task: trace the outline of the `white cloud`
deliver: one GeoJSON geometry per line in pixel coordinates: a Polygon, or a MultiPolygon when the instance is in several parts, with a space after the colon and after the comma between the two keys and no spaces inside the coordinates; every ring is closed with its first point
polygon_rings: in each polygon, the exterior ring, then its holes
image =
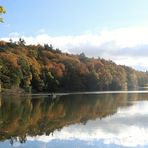
{"type": "MultiPolygon", "coordinates": [[[[42,44],[46,43],[53,44],[53,46],[60,49],[65,52],[76,53],[78,53],[85,52],[87,56],[92,56],[97,57],[97,56],[113,60],[118,64],[123,64],[138,68],[138,67],[146,70],[148,67],[147,61],[148,55],[148,27],[143,26],[141,27],[123,28],[111,30],[104,29],[100,32],[92,33],[90,31],[86,33],[80,35],[74,36],[51,36],[47,34],[44,34],[45,30],[42,29],[40,30],[42,34],[40,34],[34,37],[30,36],[23,36],[17,33],[12,33],[8,36],[14,38],[12,39],[16,40],[20,37],[21,37],[25,39],[27,44],[42,44]]],[[[3,38],[4,40],[8,40],[8,38],[3,38]]]]}
{"type": "Polygon", "coordinates": [[[9,38],[13,38],[21,36],[20,33],[16,32],[11,32],[13,33],[9,33],[9,38]]]}
{"type": "Polygon", "coordinates": [[[39,34],[45,33],[47,31],[43,28],[40,29],[36,32],[39,34]]]}

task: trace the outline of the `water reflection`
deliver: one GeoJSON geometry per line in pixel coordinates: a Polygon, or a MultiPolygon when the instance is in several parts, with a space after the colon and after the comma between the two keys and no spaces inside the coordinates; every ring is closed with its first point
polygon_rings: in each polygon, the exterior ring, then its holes
{"type": "Polygon", "coordinates": [[[34,147],[41,147],[46,144],[46,147],[52,147],[53,144],[55,148],[59,146],[67,147],[72,147],[77,145],[80,147],[92,147],[103,146],[101,147],[114,146],[112,147],[121,146],[134,147],[142,145],[148,146],[148,141],[147,143],[148,135],[148,101],[148,93],[138,94],[131,94],[126,93],[122,94],[115,94],[73,95],[59,96],[54,99],[47,96],[1,96],[0,103],[0,140],[3,141],[0,145],[0,147],[8,147],[9,144],[19,146],[22,142],[21,146],[27,147],[31,147],[33,145],[37,145],[34,147]]]}

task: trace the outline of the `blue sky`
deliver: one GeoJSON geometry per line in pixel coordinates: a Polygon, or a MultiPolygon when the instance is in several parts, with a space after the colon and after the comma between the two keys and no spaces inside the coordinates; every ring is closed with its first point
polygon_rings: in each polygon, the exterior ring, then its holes
{"type": "MultiPolygon", "coordinates": [[[[148,42],[146,39],[148,37],[146,36],[148,29],[148,10],[147,8],[148,4],[148,0],[10,0],[0,0],[0,5],[3,5],[7,10],[7,14],[3,16],[6,23],[0,24],[0,38],[6,40],[9,38],[13,38],[14,40],[19,37],[24,37],[28,43],[52,43],[56,47],[60,48],[64,51],[76,53],[85,52],[89,56],[93,56],[97,55],[104,58],[113,60],[119,64],[127,64],[130,66],[145,70],[148,69],[147,65],[143,64],[147,61],[141,61],[143,58],[139,59],[139,63],[134,63],[134,59],[136,56],[128,56],[124,56],[120,55],[120,50],[124,51],[125,48],[134,52],[136,47],[137,56],[142,49],[140,48],[147,46],[148,42]],[[116,53],[112,50],[116,48],[116,53]],[[96,44],[97,41],[102,43],[96,44]],[[112,55],[116,54],[117,58],[112,55]],[[132,42],[132,46],[128,44],[132,42]],[[129,60],[132,62],[129,65],[129,60]],[[132,37],[132,33],[135,32],[132,37]],[[102,38],[106,36],[106,39],[102,38]],[[73,39],[76,42],[72,42],[73,39]]],[[[147,50],[148,49],[144,48],[144,52],[147,57],[148,55],[147,50]]]]}
{"type": "Polygon", "coordinates": [[[4,17],[6,23],[2,25],[1,36],[6,36],[12,32],[21,32],[27,35],[32,35],[32,36],[37,34],[39,30],[44,28],[48,34],[53,35],[78,35],[85,32],[85,31],[90,30],[94,31],[95,28],[99,28],[100,30],[105,27],[109,28],[109,29],[122,27],[137,26],[145,24],[148,24],[148,10],[147,8],[148,4],[148,0],[12,0],[14,1],[6,0],[1,0],[1,5],[4,5],[7,10],[7,14],[4,17]]]}

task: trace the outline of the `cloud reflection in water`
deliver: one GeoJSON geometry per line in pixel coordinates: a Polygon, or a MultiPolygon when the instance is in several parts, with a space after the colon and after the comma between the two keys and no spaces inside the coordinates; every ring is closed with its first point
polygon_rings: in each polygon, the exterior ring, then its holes
{"type": "Polygon", "coordinates": [[[127,147],[131,147],[148,146],[148,115],[148,102],[146,101],[139,102],[141,101],[137,102],[133,106],[126,108],[119,108],[117,113],[112,116],[107,117],[100,120],[99,118],[95,120],[89,120],[85,125],[83,124],[76,124],[68,126],[63,128],[59,131],[58,130],[54,131],[52,135],[47,136],[45,135],[33,137],[27,137],[28,141],[35,141],[47,143],[51,143],[56,140],[56,141],[60,143],[62,141],[82,141],[86,144],[96,145],[97,147],[97,143],[103,142],[104,145],[113,145],[127,147]]]}

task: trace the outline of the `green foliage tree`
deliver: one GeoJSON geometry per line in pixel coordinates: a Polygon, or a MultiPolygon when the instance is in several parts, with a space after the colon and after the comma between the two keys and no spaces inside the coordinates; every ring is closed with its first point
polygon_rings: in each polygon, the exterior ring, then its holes
{"type": "Polygon", "coordinates": [[[44,81],[41,79],[39,71],[35,68],[37,67],[31,66],[31,70],[30,68],[32,74],[32,78],[31,83],[32,88],[37,91],[43,91],[44,87],[44,81]]]}
{"type": "Polygon", "coordinates": [[[83,82],[85,86],[85,89],[89,91],[96,91],[97,89],[98,81],[97,74],[94,72],[90,72],[90,73],[84,76],[83,78],[83,82]]]}
{"type": "Polygon", "coordinates": [[[41,79],[43,80],[44,86],[44,90],[50,92],[55,92],[58,88],[59,82],[56,78],[52,73],[51,70],[43,69],[42,70],[41,79]]]}
{"type": "Polygon", "coordinates": [[[26,90],[26,91],[30,91],[31,87],[30,84],[31,86],[32,75],[30,71],[30,67],[27,61],[28,60],[26,60],[22,57],[20,57],[17,62],[18,62],[18,64],[21,70],[22,75],[21,79],[20,86],[26,90]]]}
{"type": "Polygon", "coordinates": [[[21,38],[19,38],[18,45],[20,46],[24,46],[25,44],[25,40],[21,38]]]}
{"type": "MultiPolygon", "coordinates": [[[[7,13],[6,12],[5,8],[2,6],[0,6],[0,16],[3,14],[7,13]]],[[[3,18],[1,16],[0,18],[0,22],[3,22],[3,18]]]]}
{"type": "Polygon", "coordinates": [[[11,88],[13,86],[19,87],[19,86],[21,79],[22,76],[21,71],[18,67],[14,66],[10,61],[7,61],[3,59],[3,60],[1,59],[0,61],[1,65],[2,69],[1,67],[0,77],[2,82],[2,86],[7,88],[11,88]]]}

